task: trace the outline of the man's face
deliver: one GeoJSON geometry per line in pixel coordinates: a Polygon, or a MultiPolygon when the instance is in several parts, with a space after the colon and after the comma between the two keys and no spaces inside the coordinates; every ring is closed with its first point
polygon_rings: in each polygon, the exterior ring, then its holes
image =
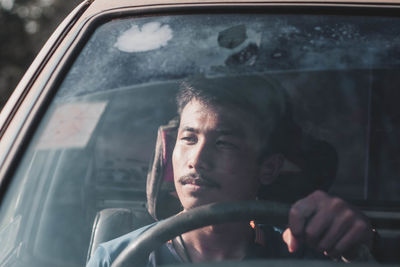
{"type": "Polygon", "coordinates": [[[259,185],[258,177],[260,170],[258,159],[260,140],[259,134],[256,130],[256,121],[245,112],[224,106],[207,106],[196,100],[191,100],[182,111],[176,144],[173,153],[173,159],[174,181],[179,198],[185,210],[209,203],[234,200],[244,200],[255,199],[259,185]]]}

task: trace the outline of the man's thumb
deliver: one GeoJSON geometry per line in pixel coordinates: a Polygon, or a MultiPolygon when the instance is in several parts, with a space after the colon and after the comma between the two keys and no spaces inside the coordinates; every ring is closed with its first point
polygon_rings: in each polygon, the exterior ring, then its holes
{"type": "Polygon", "coordinates": [[[287,228],[283,233],[282,235],[283,241],[287,244],[288,250],[291,253],[295,252],[298,250],[299,246],[300,245],[298,240],[295,238],[290,229],[291,228],[287,228]]]}

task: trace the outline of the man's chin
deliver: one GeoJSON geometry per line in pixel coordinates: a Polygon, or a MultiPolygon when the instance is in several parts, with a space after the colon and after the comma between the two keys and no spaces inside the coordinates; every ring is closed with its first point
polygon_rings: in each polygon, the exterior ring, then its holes
{"type": "Polygon", "coordinates": [[[182,204],[184,208],[185,211],[198,207],[214,203],[219,202],[221,202],[220,201],[208,199],[195,199],[197,200],[184,201],[182,204]]]}

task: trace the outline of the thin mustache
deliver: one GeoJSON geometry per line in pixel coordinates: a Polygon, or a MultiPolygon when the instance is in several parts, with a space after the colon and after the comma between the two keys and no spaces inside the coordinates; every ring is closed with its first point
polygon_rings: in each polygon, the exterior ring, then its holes
{"type": "Polygon", "coordinates": [[[178,181],[182,184],[189,183],[193,181],[194,180],[196,180],[197,183],[201,185],[204,185],[217,188],[221,188],[220,184],[212,180],[201,174],[196,173],[192,173],[190,174],[184,175],[179,178],[178,181]]]}

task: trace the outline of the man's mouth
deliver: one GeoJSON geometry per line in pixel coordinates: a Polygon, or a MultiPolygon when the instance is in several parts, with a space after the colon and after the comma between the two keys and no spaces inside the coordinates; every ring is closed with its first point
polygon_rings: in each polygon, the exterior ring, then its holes
{"type": "Polygon", "coordinates": [[[202,175],[194,174],[190,174],[180,177],[178,181],[183,185],[190,185],[202,187],[217,188],[219,189],[221,186],[216,182],[210,179],[206,178],[202,175]]]}

